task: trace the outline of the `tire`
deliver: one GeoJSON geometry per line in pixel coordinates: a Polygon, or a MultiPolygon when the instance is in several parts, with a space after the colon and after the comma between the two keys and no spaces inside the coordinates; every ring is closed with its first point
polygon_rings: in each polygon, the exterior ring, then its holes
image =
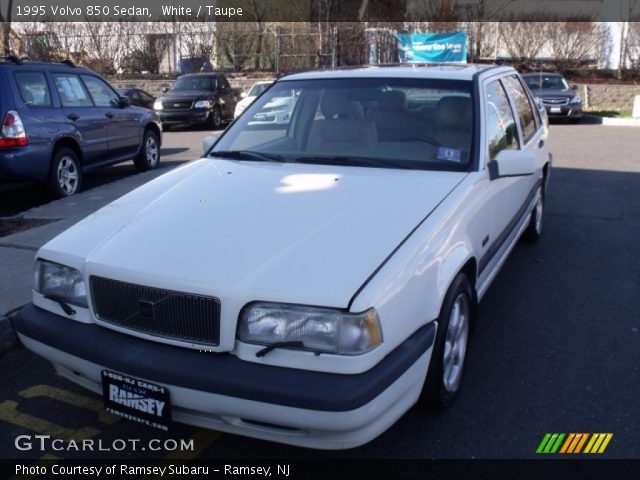
{"type": "Polygon", "coordinates": [[[446,294],[438,320],[438,327],[435,342],[427,375],[421,396],[420,401],[424,406],[431,410],[441,410],[452,405],[460,391],[467,358],[468,343],[474,320],[475,310],[473,290],[467,277],[463,272],[455,277],[446,294]]]}
{"type": "Polygon", "coordinates": [[[69,148],[63,147],[55,150],[52,158],[51,169],[49,180],[49,189],[52,195],[56,198],[62,198],[71,196],[81,190],[83,177],[81,164],[78,156],[75,151],[69,148]]]}
{"type": "Polygon", "coordinates": [[[210,127],[214,130],[218,130],[222,128],[222,114],[219,106],[215,105],[211,113],[210,122],[210,127]]]}
{"type": "Polygon", "coordinates": [[[154,131],[147,129],[144,134],[140,152],[138,154],[134,159],[135,168],[139,171],[145,171],[157,168],[160,162],[160,144],[158,136],[154,131]]]}
{"type": "Polygon", "coordinates": [[[536,242],[540,239],[543,228],[544,203],[545,195],[542,186],[538,188],[538,199],[530,215],[529,225],[527,227],[522,237],[527,241],[532,243],[536,242]]]}

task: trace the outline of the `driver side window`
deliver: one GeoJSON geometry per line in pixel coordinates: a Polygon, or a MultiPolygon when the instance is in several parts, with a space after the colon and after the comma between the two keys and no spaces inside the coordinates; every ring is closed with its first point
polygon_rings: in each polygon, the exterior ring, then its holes
{"type": "Polygon", "coordinates": [[[500,82],[497,80],[489,83],[485,91],[485,113],[486,117],[485,121],[487,137],[489,159],[493,160],[499,152],[505,149],[519,149],[519,143],[515,118],[504,89],[500,82]]]}

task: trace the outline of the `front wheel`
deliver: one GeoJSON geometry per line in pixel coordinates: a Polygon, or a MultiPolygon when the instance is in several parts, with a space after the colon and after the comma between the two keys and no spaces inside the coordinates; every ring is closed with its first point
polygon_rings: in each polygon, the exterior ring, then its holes
{"type": "Polygon", "coordinates": [[[137,156],[134,159],[135,168],[139,171],[145,171],[155,169],[158,165],[160,161],[160,143],[157,134],[151,130],[147,129],[144,134],[141,149],[137,156]]]}
{"type": "Polygon", "coordinates": [[[217,130],[221,128],[222,128],[222,114],[219,106],[215,105],[211,113],[210,121],[210,125],[212,129],[217,130]]]}
{"type": "Polygon", "coordinates": [[[82,170],[78,156],[74,151],[68,148],[59,148],[54,152],[49,181],[49,187],[53,196],[57,198],[67,197],[75,194],[80,190],[82,182],[82,170]]]}
{"type": "Polygon", "coordinates": [[[438,410],[448,407],[452,404],[460,391],[466,360],[468,343],[472,325],[474,310],[474,297],[471,285],[466,275],[460,272],[455,278],[448,290],[439,316],[437,334],[424,388],[421,397],[421,402],[431,409],[438,410]]]}
{"type": "Polygon", "coordinates": [[[544,190],[539,186],[537,194],[537,201],[531,213],[529,223],[523,235],[525,239],[530,242],[536,242],[540,239],[543,227],[544,201],[544,190]]]}

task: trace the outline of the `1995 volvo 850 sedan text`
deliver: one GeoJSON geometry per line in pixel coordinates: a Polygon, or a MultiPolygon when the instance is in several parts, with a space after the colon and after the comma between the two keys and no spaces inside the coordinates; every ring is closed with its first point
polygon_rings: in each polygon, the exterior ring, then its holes
{"type": "Polygon", "coordinates": [[[545,193],[551,166],[546,127],[527,87],[513,68],[470,65],[376,67],[298,74],[284,77],[246,109],[219,139],[207,138],[204,157],[161,176],[94,213],[42,247],[37,253],[33,304],[20,311],[15,324],[24,345],[52,362],[60,375],[103,395],[107,409],[165,430],[172,420],[289,444],[330,449],[355,447],[380,435],[418,401],[439,409],[451,404],[460,390],[469,338],[476,320],[476,306],[521,235],[536,240],[541,233],[545,193]],[[295,100],[287,123],[256,122],[281,96],[295,100]]]}

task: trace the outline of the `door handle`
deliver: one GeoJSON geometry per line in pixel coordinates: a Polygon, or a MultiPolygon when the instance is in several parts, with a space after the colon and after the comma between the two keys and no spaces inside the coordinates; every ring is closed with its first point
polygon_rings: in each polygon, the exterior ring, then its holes
{"type": "Polygon", "coordinates": [[[111,119],[115,116],[114,115],[112,112],[109,112],[105,113],[105,116],[110,119],[111,119]]]}
{"type": "Polygon", "coordinates": [[[73,121],[78,120],[80,118],[79,115],[78,115],[74,113],[71,113],[67,115],[67,118],[73,121]]]}
{"type": "Polygon", "coordinates": [[[538,148],[543,148],[545,144],[545,141],[544,140],[540,140],[538,146],[538,148]]]}

